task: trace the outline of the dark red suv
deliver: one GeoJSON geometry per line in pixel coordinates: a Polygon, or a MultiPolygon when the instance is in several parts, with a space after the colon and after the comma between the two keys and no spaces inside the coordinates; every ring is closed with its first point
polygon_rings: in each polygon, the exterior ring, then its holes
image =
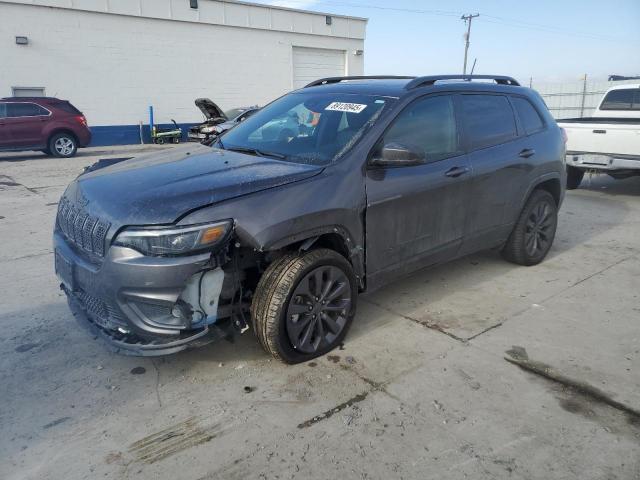
{"type": "Polygon", "coordinates": [[[46,154],[66,158],[74,156],[78,147],[85,147],[91,142],[91,135],[85,116],[68,101],[50,97],[10,97],[0,99],[0,151],[13,151],[40,150],[46,154]]]}

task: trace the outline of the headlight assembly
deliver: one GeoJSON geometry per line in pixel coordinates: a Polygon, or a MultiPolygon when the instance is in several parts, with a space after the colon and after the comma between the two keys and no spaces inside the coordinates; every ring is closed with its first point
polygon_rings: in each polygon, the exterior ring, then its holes
{"type": "Polygon", "coordinates": [[[226,220],[220,222],[180,227],[129,227],[119,233],[113,242],[113,245],[131,248],[149,256],[175,256],[199,253],[210,249],[227,237],[232,227],[232,220],[226,220]]]}

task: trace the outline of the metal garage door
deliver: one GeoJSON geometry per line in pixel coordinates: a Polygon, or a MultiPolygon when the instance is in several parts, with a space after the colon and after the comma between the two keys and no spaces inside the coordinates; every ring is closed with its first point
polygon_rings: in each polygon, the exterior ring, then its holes
{"type": "Polygon", "coordinates": [[[312,81],[323,77],[340,76],[345,75],[345,51],[302,47],[293,47],[293,88],[295,89],[303,87],[312,81]]]}

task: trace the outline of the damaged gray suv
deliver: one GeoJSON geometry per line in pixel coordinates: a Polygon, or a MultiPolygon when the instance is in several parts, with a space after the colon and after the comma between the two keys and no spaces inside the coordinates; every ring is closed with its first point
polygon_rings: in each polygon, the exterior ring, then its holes
{"type": "Polygon", "coordinates": [[[60,201],[54,235],[55,268],[74,315],[120,352],[141,355],[169,354],[252,329],[265,350],[283,362],[294,363],[317,357],[341,344],[355,316],[358,292],[371,291],[404,274],[484,249],[499,248],[506,259],[525,266],[542,262],[553,242],[565,183],[565,147],[562,134],[539,95],[507,76],[433,77],[345,77],[322,79],[276,100],[208,146],[189,145],[110,165],[95,165],[69,185],[60,201]]]}

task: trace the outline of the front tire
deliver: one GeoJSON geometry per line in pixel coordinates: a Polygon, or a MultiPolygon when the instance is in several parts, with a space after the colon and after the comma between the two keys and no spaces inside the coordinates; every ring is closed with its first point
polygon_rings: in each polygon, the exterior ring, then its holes
{"type": "Polygon", "coordinates": [[[566,188],[569,190],[573,190],[579,187],[584,176],[585,171],[571,166],[566,166],[567,174],[567,181],[566,188]]]}
{"type": "Polygon", "coordinates": [[[355,316],[357,296],[357,282],[351,266],[347,260],[333,250],[318,249],[299,254],[288,254],[273,262],[264,273],[258,284],[251,308],[254,330],[263,348],[275,358],[289,364],[304,362],[325,354],[341,344],[355,316]]]}
{"type": "Polygon", "coordinates": [[[55,156],[59,158],[69,158],[75,156],[78,147],[76,138],[72,135],[67,133],[59,133],[50,138],[48,146],[48,150],[55,156]]]}
{"type": "Polygon", "coordinates": [[[554,197],[548,192],[544,190],[534,190],[526,203],[502,252],[503,257],[510,262],[526,266],[531,266],[540,263],[546,256],[554,240],[557,226],[557,207],[554,197]]]}

